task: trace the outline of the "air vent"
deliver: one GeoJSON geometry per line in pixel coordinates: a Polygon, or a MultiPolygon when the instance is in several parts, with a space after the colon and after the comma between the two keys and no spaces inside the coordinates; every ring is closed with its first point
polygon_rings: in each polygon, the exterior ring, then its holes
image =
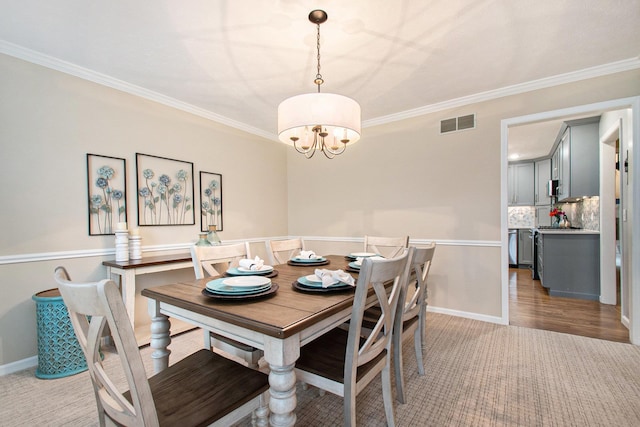
{"type": "Polygon", "coordinates": [[[460,116],[460,117],[441,120],[441,127],[440,134],[447,133],[463,130],[472,129],[476,128],[475,127],[475,114],[469,114],[471,115],[460,116]]]}

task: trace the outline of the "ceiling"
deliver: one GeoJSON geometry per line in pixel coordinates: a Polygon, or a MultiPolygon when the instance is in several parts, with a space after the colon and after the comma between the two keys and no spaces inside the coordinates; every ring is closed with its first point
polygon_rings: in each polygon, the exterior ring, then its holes
{"type": "MultiPolygon", "coordinates": [[[[535,1],[489,0],[248,0],[237,1],[189,0],[88,1],[84,0],[2,0],[0,19],[0,51],[184,109],[267,138],[277,139],[277,105],[289,96],[316,91],[313,81],[316,71],[316,28],[306,18],[311,9],[324,8],[330,19],[321,26],[321,72],[325,81],[322,90],[352,97],[361,104],[365,139],[366,127],[463,104],[486,97],[494,97],[551,84],[640,67],[640,0],[541,0],[535,1]]],[[[532,144],[524,135],[534,133],[522,126],[520,140],[516,130],[510,144],[532,144]]]]}

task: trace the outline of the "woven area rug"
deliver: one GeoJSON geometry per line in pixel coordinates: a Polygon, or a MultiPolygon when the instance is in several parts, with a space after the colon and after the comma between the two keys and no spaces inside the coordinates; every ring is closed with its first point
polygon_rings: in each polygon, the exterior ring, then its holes
{"type": "MultiPolygon", "coordinates": [[[[405,342],[405,364],[408,404],[396,404],[396,425],[405,426],[640,426],[640,347],[624,344],[546,331],[499,325],[438,314],[428,313],[427,348],[425,352],[426,376],[418,377],[412,343],[405,342]]],[[[34,377],[34,370],[27,370],[0,378],[0,425],[98,426],[95,404],[88,374],[84,373],[56,380],[39,380],[34,377]]],[[[319,397],[318,389],[298,387],[297,426],[338,426],[343,424],[342,399],[329,393],[319,397]]],[[[360,426],[384,426],[385,420],[379,379],[373,381],[357,399],[357,419],[360,426]]],[[[195,331],[174,338],[172,345],[172,362],[200,348],[202,341],[201,332],[195,331]]],[[[150,348],[143,348],[142,355],[151,373],[150,348]]],[[[107,354],[106,365],[112,363],[115,355],[107,354]]],[[[250,420],[239,423],[241,427],[250,426],[250,420]]]]}

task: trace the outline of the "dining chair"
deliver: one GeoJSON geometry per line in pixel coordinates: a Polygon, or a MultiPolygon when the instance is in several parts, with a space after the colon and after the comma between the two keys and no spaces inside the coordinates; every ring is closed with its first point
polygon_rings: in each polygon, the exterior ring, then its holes
{"type": "Polygon", "coordinates": [[[356,396],[380,373],[382,381],[382,392],[387,425],[394,426],[394,413],[391,383],[391,351],[393,323],[401,288],[407,280],[409,251],[405,250],[400,256],[390,259],[364,259],[360,271],[356,286],[352,312],[348,330],[337,327],[319,337],[301,348],[300,356],[295,365],[296,377],[305,384],[312,385],[342,397],[344,401],[344,426],[356,426],[356,396]],[[381,313],[372,333],[365,339],[361,334],[361,327],[367,299],[371,290],[381,308],[381,313]]]}
{"type": "Polygon", "coordinates": [[[419,375],[425,376],[423,353],[425,345],[427,296],[427,279],[436,247],[434,242],[425,247],[414,249],[413,254],[409,261],[410,265],[410,275],[407,281],[407,285],[403,287],[400,296],[394,324],[393,340],[394,356],[394,364],[396,387],[396,397],[399,402],[406,403],[406,398],[404,378],[402,346],[403,338],[412,334],[414,338],[414,347],[419,375]]]}
{"type": "Polygon", "coordinates": [[[287,263],[286,262],[301,251],[306,249],[303,238],[293,238],[295,239],[279,240],[269,240],[267,246],[267,247],[271,262],[274,265],[287,263]]]}
{"type": "Polygon", "coordinates": [[[398,256],[402,251],[404,249],[408,248],[409,240],[409,236],[393,237],[385,237],[364,235],[364,252],[373,252],[388,258],[392,258],[398,256]]]}
{"type": "MultiPolygon", "coordinates": [[[[191,246],[191,253],[196,279],[201,279],[205,278],[205,272],[210,276],[218,276],[224,274],[229,267],[237,267],[241,259],[250,257],[250,251],[248,242],[233,244],[209,246],[201,246],[195,245],[191,246]]],[[[226,353],[245,360],[248,366],[257,370],[260,358],[263,356],[263,351],[257,348],[251,346],[209,331],[204,331],[204,340],[206,348],[222,350],[226,353]]]]}
{"type": "Polygon", "coordinates": [[[54,276],[67,309],[76,335],[86,358],[96,400],[100,426],[117,425],[144,427],[155,426],[184,426],[207,425],[226,426],[238,421],[255,411],[258,425],[267,426],[268,376],[204,349],[191,354],[152,377],[147,378],[141,355],[119,290],[115,282],[107,279],[96,282],[77,283],[71,281],[64,267],[56,267],[54,276]],[[118,369],[112,366],[105,368],[100,351],[100,339],[107,324],[117,351],[118,369]],[[122,381],[126,381],[129,391],[122,392],[122,381]],[[114,373],[120,374],[118,379],[114,378],[114,373]]]}

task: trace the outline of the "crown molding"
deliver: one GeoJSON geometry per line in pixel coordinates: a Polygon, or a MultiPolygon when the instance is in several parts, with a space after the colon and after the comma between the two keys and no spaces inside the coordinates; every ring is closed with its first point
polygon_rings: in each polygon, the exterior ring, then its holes
{"type": "MultiPolygon", "coordinates": [[[[5,41],[0,39],[0,52],[5,54],[86,80],[165,105],[269,140],[278,141],[277,135],[164,95],[53,57],[5,41]]],[[[363,121],[361,126],[364,128],[382,125],[444,110],[541,89],[640,68],[640,58],[636,57],[611,63],[515,85],[450,100],[363,121]]]]}
{"type": "Polygon", "coordinates": [[[362,124],[363,128],[376,126],[416,117],[448,109],[456,108],[471,104],[477,103],[555,86],[632,70],[640,68],[640,58],[637,57],[563,74],[497,89],[424,106],[389,115],[366,120],[362,124]]]}
{"type": "Polygon", "coordinates": [[[4,41],[0,39],[0,52],[14,57],[64,73],[136,96],[156,102],[236,129],[261,137],[272,140],[277,140],[277,136],[273,134],[243,123],[167,96],[115,78],[29,49],[4,41]]]}

